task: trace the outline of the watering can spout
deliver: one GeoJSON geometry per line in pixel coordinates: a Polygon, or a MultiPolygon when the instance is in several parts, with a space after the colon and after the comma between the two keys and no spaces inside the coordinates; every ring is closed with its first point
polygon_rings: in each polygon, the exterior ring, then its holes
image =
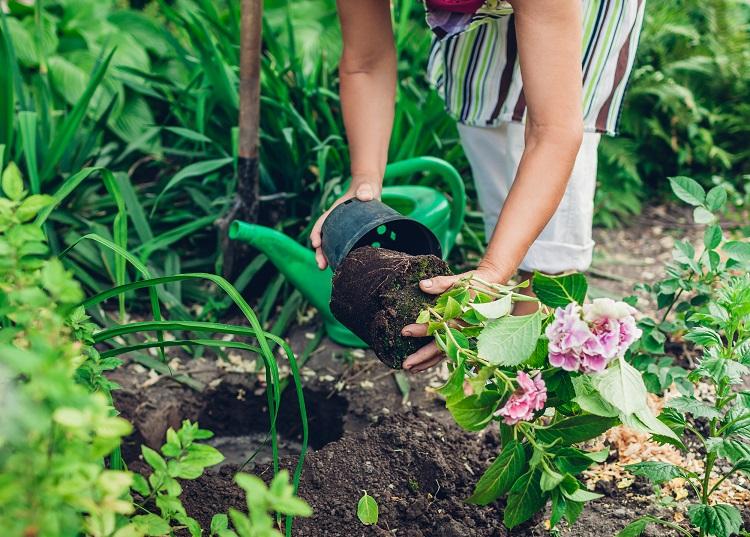
{"type": "Polygon", "coordinates": [[[321,311],[327,310],[330,297],[328,291],[332,276],[330,270],[322,271],[318,269],[313,251],[303,246],[288,236],[272,228],[236,220],[231,223],[228,231],[230,239],[241,241],[251,245],[265,254],[276,267],[287,279],[314,307],[321,311]]]}
{"type": "Polygon", "coordinates": [[[228,232],[230,239],[248,243],[266,255],[269,259],[286,278],[321,314],[329,337],[342,345],[353,347],[366,347],[366,344],[337,321],[330,312],[329,304],[330,300],[332,273],[330,269],[320,270],[317,265],[314,252],[279,231],[268,227],[235,220],[230,225],[228,232]]]}

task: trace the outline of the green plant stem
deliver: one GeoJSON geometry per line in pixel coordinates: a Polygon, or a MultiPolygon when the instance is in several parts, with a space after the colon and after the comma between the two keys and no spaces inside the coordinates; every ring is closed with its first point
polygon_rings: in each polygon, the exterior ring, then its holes
{"type": "Polygon", "coordinates": [[[644,517],[653,523],[657,523],[675,530],[684,535],[688,537],[694,537],[689,531],[682,527],[674,523],[652,516],[644,517]]]}
{"type": "Polygon", "coordinates": [[[677,293],[674,298],[669,305],[667,309],[662,316],[660,324],[665,322],[667,318],[667,317],[673,308],[676,303],[677,303],[684,291],[683,289],[680,289],[677,293]]]}

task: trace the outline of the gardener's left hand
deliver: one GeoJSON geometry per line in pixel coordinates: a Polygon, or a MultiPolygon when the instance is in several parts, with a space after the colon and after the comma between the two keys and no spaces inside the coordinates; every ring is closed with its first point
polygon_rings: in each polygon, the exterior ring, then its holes
{"type": "MultiPolygon", "coordinates": [[[[509,278],[502,274],[500,270],[483,262],[476,270],[456,275],[444,276],[438,276],[420,281],[420,288],[423,292],[434,295],[439,295],[451,288],[455,283],[470,276],[475,276],[485,281],[493,283],[504,283],[509,278]]],[[[409,372],[420,372],[430,368],[439,363],[445,357],[443,352],[433,340],[406,358],[402,364],[403,369],[409,372]]],[[[427,337],[427,324],[410,324],[402,329],[402,335],[408,337],[427,337]]]]}

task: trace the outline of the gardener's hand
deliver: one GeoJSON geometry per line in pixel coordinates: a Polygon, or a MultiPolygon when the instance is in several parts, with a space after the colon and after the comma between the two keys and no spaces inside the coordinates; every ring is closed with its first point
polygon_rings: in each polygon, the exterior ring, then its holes
{"type": "Polygon", "coordinates": [[[317,266],[322,270],[328,266],[328,262],[324,255],[322,248],[321,230],[324,222],[327,217],[334,208],[344,202],[350,199],[355,198],[361,201],[369,201],[380,198],[382,187],[380,184],[381,179],[363,178],[353,178],[351,186],[345,194],[340,198],[325,212],[321,215],[314,225],[310,235],[311,245],[315,249],[317,266]]]}
{"type": "MultiPolygon", "coordinates": [[[[439,295],[451,288],[457,282],[470,276],[474,276],[490,283],[505,283],[510,277],[503,270],[484,260],[476,270],[456,275],[446,276],[438,276],[420,281],[420,289],[427,294],[439,295]]],[[[442,351],[433,340],[406,358],[403,363],[403,369],[412,372],[420,372],[430,368],[439,363],[445,357],[442,351]]],[[[402,335],[409,337],[427,337],[427,324],[410,324],[402,329],[402,335]]]]}

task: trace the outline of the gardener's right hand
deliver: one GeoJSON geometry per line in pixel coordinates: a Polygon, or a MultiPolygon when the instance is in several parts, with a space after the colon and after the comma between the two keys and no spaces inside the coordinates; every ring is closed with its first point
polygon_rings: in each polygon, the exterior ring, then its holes
{"type": "MultiPolygon", "coordinates": [[[[488,282],[506,283],[510,273],[501,269],[485,258],[475,270],[455,275],[447,275],[437,276],[420,281],[419,286],[424,293],[435,295],[439,295],[445,292],[458,282],[470,276],[476,276],[488,282]]],[[[409,372],[419,372],[424,371],[436,365],[444,358],[444,353],[433,340],[406,358],[402,365],[403,369],[409,372]]],[[[414,323],[403,328],[401,334],[407,337],[424,337],[428,335],[428,324],[418,324],[414,323]]]]}
{"type": "Polygon", "coordinates": [[[380,198],[382,188],[379,177],[377,181],[359,179],[353,178],[351,186],[345,194],[340,198],[325,212],[318,219],[312,229],[310,236],[311,244],[315,250],[317,266],[322,270],[328,266],[328,262],[323,253],[322,246],[321,232],[324,221],[333,209],[340,204],[350,199],[355,198],[361,201],[369,201],[380,198]]]}

